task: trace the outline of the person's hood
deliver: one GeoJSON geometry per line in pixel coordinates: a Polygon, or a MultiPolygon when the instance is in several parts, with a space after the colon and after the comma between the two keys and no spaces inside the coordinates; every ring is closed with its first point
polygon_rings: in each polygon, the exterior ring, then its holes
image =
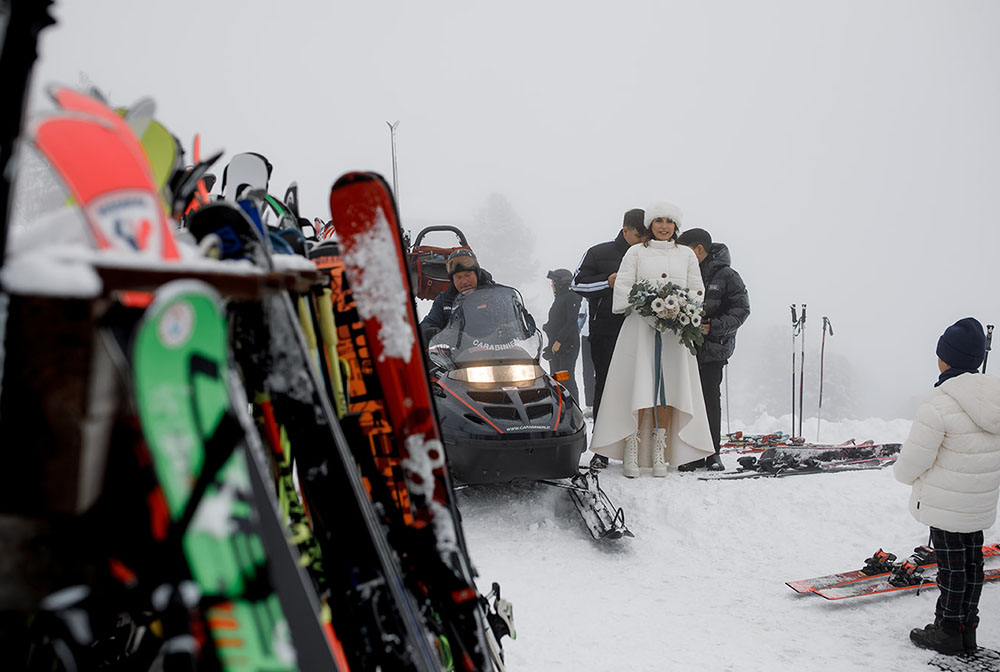
{"type": "Polygon", "coordinates": [[[994,434],[1000,434],[1000,379],[994,376],[979,374],[963,374],[942,383],[939,389],[954,399],[976,425],[988,432],[994,434]]]}
{"type": "Polygon", "coordinates": [[[729,267],[731,264],[731,255],[727,246],[723,243],[718,243],[712,242],[708,255],[703,262],[710,277],[717,270],[722,267],[729,267]]]}

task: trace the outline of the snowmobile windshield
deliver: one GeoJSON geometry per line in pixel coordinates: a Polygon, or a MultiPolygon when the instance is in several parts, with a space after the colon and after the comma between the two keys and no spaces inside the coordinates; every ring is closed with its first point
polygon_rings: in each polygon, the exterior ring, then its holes
{"type": "Polygon", "coordinates": [[[455,300],[448,325],[431,339],[430,348],[437,351],[447,350],[455,366],[467,366],[473,364],[537,363],[541,350],[541,338],[516,289],[500,285],[492,285],[479,288],[455,300]]]}

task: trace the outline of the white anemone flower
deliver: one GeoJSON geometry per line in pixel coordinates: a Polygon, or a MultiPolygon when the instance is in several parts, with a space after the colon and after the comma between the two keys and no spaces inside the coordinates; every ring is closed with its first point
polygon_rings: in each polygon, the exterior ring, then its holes
{"type": "Polygon", "coordinates": [[[671,310],[679,308],[679,302],[676,296],[671,295],[664,299],[666,307],[671,310]]]}
{"type": "Polygon", "coordinates": [[[700,327],[701,325],[702,319],[701,321],[701,316],[697,314],[696,314],[691,317],[691,322],[692,326],[696,327],[700,327]]]}
{"type": "Polygon", "coordinates": [[[678,318],[678,322],[683,326],[687,326],[691,321],[691,317],[685,313],[681,313],[678,318]]]}
{"type": "Polygon", "coordinates": [[[651,310],[655,313],[659,313],[665,309],[666,305],[663,299],[659,298],[655,298],[650,305],[651,310]]]}

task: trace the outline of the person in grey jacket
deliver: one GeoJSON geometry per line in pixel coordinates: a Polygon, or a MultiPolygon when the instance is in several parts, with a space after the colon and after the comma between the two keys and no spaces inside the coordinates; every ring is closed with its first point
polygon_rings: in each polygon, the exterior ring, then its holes
{"type": "Polygon", "coordinates": [[[909,434],[894,465],[894,476],[901,482],[912,486],[909,510],[918,521],[929,526],[938,565],[937,583],[940,589],[933,623],[910,632],[910,639],[918,646],[953,655],[975,651],[979,616],[978,606],[984,578],[983,531],[996,522],[1000,475],[1000,378],[978,373],[986,353],[986,340],[981,323],[968,316],[949,327],[940,338],[936,349],[940,376],[932,391],[919,408],[909,434]]]}
{"type": "Polygon", "coordinates": [[[725,244],[712,241],[710,233],[698,227],[682,232],[677,242],[691,248],[697,257],[705,289],[703,327],[704,342],[698,349],[697,357],[702,390],[708,416],[715,454],[703,460],[680,466],[680,471],[689,471],[704,465],[710,470],[720,470],[724,468],[719,455],[721,439],[721,387],[724,369],[735,349],[736,331],[749,318],[750,308],[747,290],[741,277],[731,266],[730,252],[725,244]]]}

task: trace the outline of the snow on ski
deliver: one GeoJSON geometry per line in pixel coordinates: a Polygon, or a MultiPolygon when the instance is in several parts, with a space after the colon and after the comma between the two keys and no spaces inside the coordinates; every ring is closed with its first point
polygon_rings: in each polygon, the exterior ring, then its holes
{"type": "Polygon", "coordinates": [[[432,604],[443,620],[457,668],[472,670],[503,666],[488,642],[491,635],[474,582],[474,574],[463,539],[443,446],[441,441],[422,352],[407,265],[395,204],[387,184],[375,173],[349,173],[336,180],[330,195],[332,222],[341,245],[345,268],[377,371],[397,450],[401,459],[414,517],[414,552],[439,568],[427,567],[428,577],[423,580],[432,604]]]}

